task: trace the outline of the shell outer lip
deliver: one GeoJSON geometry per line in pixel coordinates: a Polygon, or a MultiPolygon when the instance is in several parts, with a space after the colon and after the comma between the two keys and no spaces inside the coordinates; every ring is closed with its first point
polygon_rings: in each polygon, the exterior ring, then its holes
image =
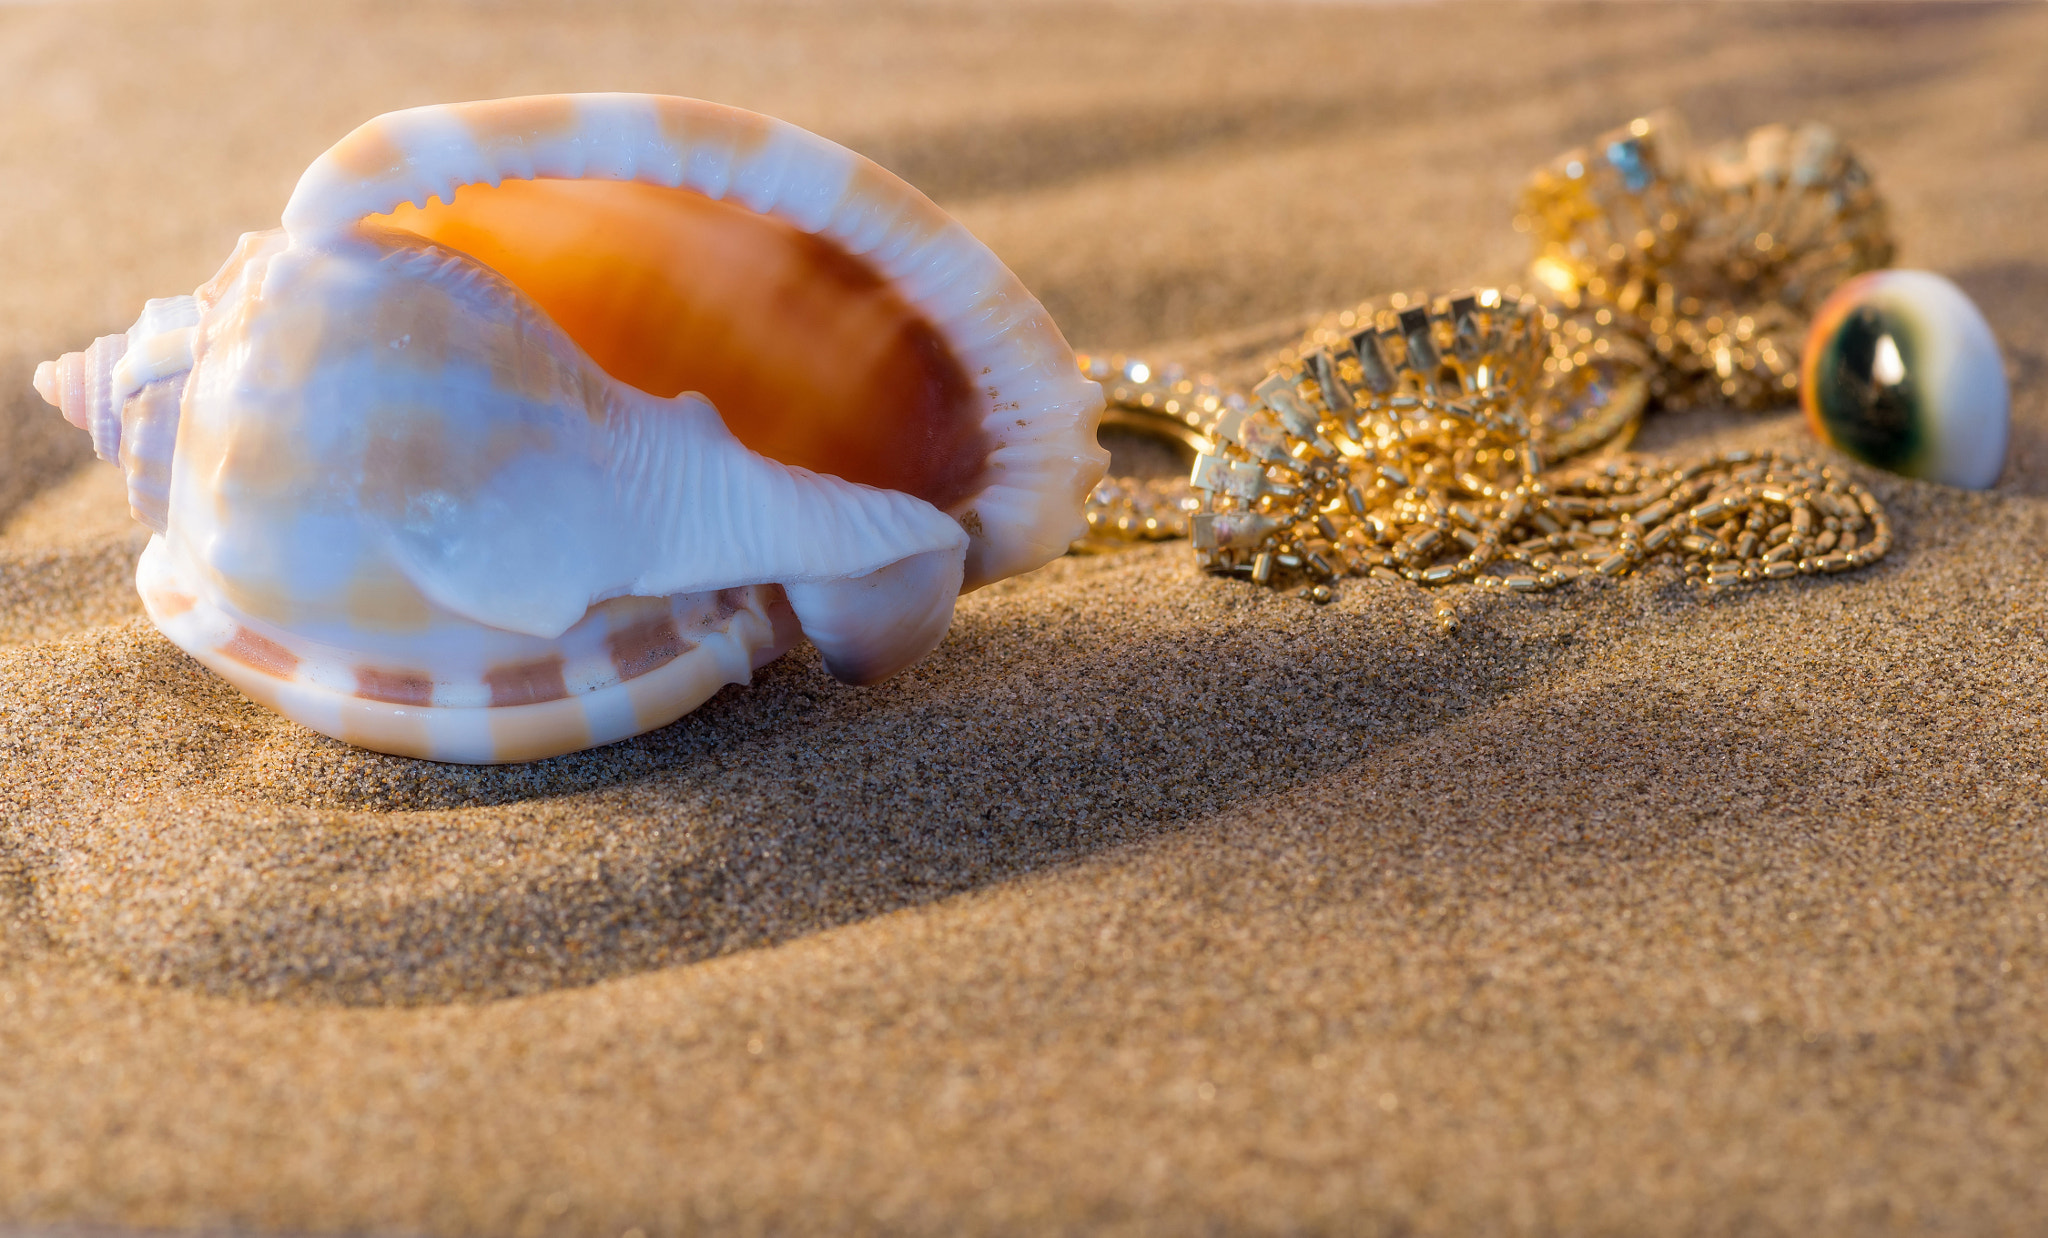
{"type": "Polygon", "coordinates": [[[972,372],[981,371],[987,397],[981,423],[995,443],[978,490],[947,509],[970,535],[963,592],[1058,558],[1085,529],[1082,501],[1107,469],[1108,454],[1095,439],[1104,404],[1100,388],[1080,374],[1072,351],[1044,308],[991,251],[921,192],[856,152],[786,122],[721,104],[675,96],[614,93],[532,96],[420,107],[385,114],[362,124],[314,161],[297,183],[282,219],[294,241],[345,236],[365,217],[453,196],[462,185],[518,179],[630,180],[725,198],[831,240],[873,265],[924,313],[972,372]]]}

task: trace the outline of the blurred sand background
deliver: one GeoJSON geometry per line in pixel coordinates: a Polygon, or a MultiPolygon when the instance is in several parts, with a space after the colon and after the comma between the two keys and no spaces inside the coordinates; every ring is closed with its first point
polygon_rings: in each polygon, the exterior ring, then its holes
{"type": "MultiPolygon", "coordinates": [[[[2048,558],[2048,9],[2030,8],[931,4],[475,5],[419,1],[305,6],[94,3],[0,6],[0,1234],[136,1228],[413,1234],[952,1233],[2038,1233],[2048,1221],[2048,558]],[[465,770],[352,751],[252,707],[141,620],[128,575],[140,544],[109,469],[28,388],[32,363],[128,325],[145,299],[196,287],[246,230],[271,226],[300,169],[353,124],[396,106],[545,90],[691,93],[783,116],[877,157],[950,208],[1023,276],[1082,349],[1142,349],[1235,369],[1309,315],[1380,291],[1514,280],[1527,252],[1508,219],[1529,167],[1653,106],[1678,105],[1703,139],[1814,117],[1841,129],[1891,198],[1902,263],[1946,271],[1980,302],[2008,350],[2017,423],[2005,480],[1983,495],[1862,473],[1896,518],[1899,548],[1876,569],[1705,600],[1664,574],[1533,597],[1457,594],[1451,634],[1421,591],[1353,582],[1329,608],[1195,576],[1180,545],[1055,565],[963,600],[952,636],[925,666],[875,689],[839,686],[802,650],[659,734],[536,766],[465,770]]],[[[1796,416],[1668,415],[1641,442],[1656,452],[1803,442],[1796,416]]]]}

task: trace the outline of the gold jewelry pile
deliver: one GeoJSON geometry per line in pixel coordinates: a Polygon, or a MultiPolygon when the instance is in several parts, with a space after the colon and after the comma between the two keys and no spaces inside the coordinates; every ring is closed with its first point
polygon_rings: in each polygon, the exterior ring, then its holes
{"type": "Polygon", "coordinates": [[[1859,165],[1823,128],[1756,130],[1737,156],[1688,161],[1675,120],[1640,120],[1535,176],[1519,224],[1539,231],[1536,274],[1552,302],[1495,288],[1431,300],[1398,295],[1329,316],[1277,358],[1249,401],[1203,377],[1133,359],[1082,357],[1082,369],[1105,384],[1108,426],[1162,435],[1195,454],[1189,480],[1106,479],[1088,499],[1089,534],[1077,550],[1190,535],[1201,567],[1330,600],[1330,581],[1346,574],[1529,591],[1549,590],[1588,571],[1620,577],[1659,555],[1677,558],[1684,574],[1716,587],[1861,567],[1890,548],[1890,523],[1871,495],[1837,470],[1773,454],[1734,452],[1678,466],[1621,459],[1553,465],[1627,443],[1652,398],[1668,405],[1717,398],[1755,406],[1782,399],[1796,383],[1797,341],[1811,308],[1842,278],[1890,255],[1881,209],[1859,165]]]}

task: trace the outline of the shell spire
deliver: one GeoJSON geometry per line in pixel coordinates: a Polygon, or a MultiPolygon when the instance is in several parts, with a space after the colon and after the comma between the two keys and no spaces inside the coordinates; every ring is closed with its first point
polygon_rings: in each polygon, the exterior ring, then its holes
{"type": "Polygon", "coordinates": [[[39,364],[33,381],[39,393],[73,424],[89,431],[97,456],[121,467],[127,480],[131,515],[158,534],[167,529],[171,467],[185,378],[193,366],[198,309],[193,296],[178,296],[149,300],[136,324],[125,334],[100,337],[87,350],[39,364]]]}
{"type": "Polygon", "coordinates": [[[128,339],[126,333],[99,337],[87,349],[38,364],[32,382],[44,400],[59,409],[69,424],[89,432],[96,455],[105,461],[118,462],[121,422],[121,405],[112,394],[113,371],[127,349],[128,339]]]}

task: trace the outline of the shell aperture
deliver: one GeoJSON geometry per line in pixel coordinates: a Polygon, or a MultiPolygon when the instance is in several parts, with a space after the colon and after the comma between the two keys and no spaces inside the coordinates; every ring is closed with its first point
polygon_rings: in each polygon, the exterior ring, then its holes
{"type": "Polygon", "coordinates": [[[1907,476],[1978,490],[1994,485],[2003,466],[2009,427],[2009,392],[1996,339],[1975,304],[1947,278],[1925,271],[1888,270],[1863,274],[1843,284],[1822,306],[1809,332],[1802,365],[1801,398],[1808,425],[1819,438],[1856,459],[1907,476]]]}
{"type": "Polygon", "coordinates": [[[520,760],[574,750],[666,724],[808,636],[836,676],[866,683],[917,662],[944,637],[958,592],[1057,556],[1080,525],[1080,500],[1105,463],[1093,436],[1102,401],[1037,303],[984,247],[918,193],[849,151],[775,120],[696,101],[647,96],[560,96],[416,109],[368,122],[307,169],[277,231],[251,235],[194,299],[180,350],[137,337],[53,364],[38,386],[125,464],[138,514],[152,471],[168,479],[167,512],[137,574],[147,611],[172,640],[255,698],[322,732],[386,751],[458,761],[520,760]],[[157,358],[142,388],[117,401],[116,353],[157,358]],[[131,443],[156,455],[128,468],[131,443]]]}
{"type": "Polygon", "coordinates": [[[694,391],[708,398],[741,442],[776,461],[914,495],[945,509],[974,492],[989,451],[988,435],[970,411],[978,393],[943,338],[879,273],[833,244],[772,218],[692,192],[633,183],[542,181],[465,186],[451,203],[401,208],[386,219],[393,225],[469,254],[500,273],[531,298],[612,376],[658,397],[694,391]]]}

